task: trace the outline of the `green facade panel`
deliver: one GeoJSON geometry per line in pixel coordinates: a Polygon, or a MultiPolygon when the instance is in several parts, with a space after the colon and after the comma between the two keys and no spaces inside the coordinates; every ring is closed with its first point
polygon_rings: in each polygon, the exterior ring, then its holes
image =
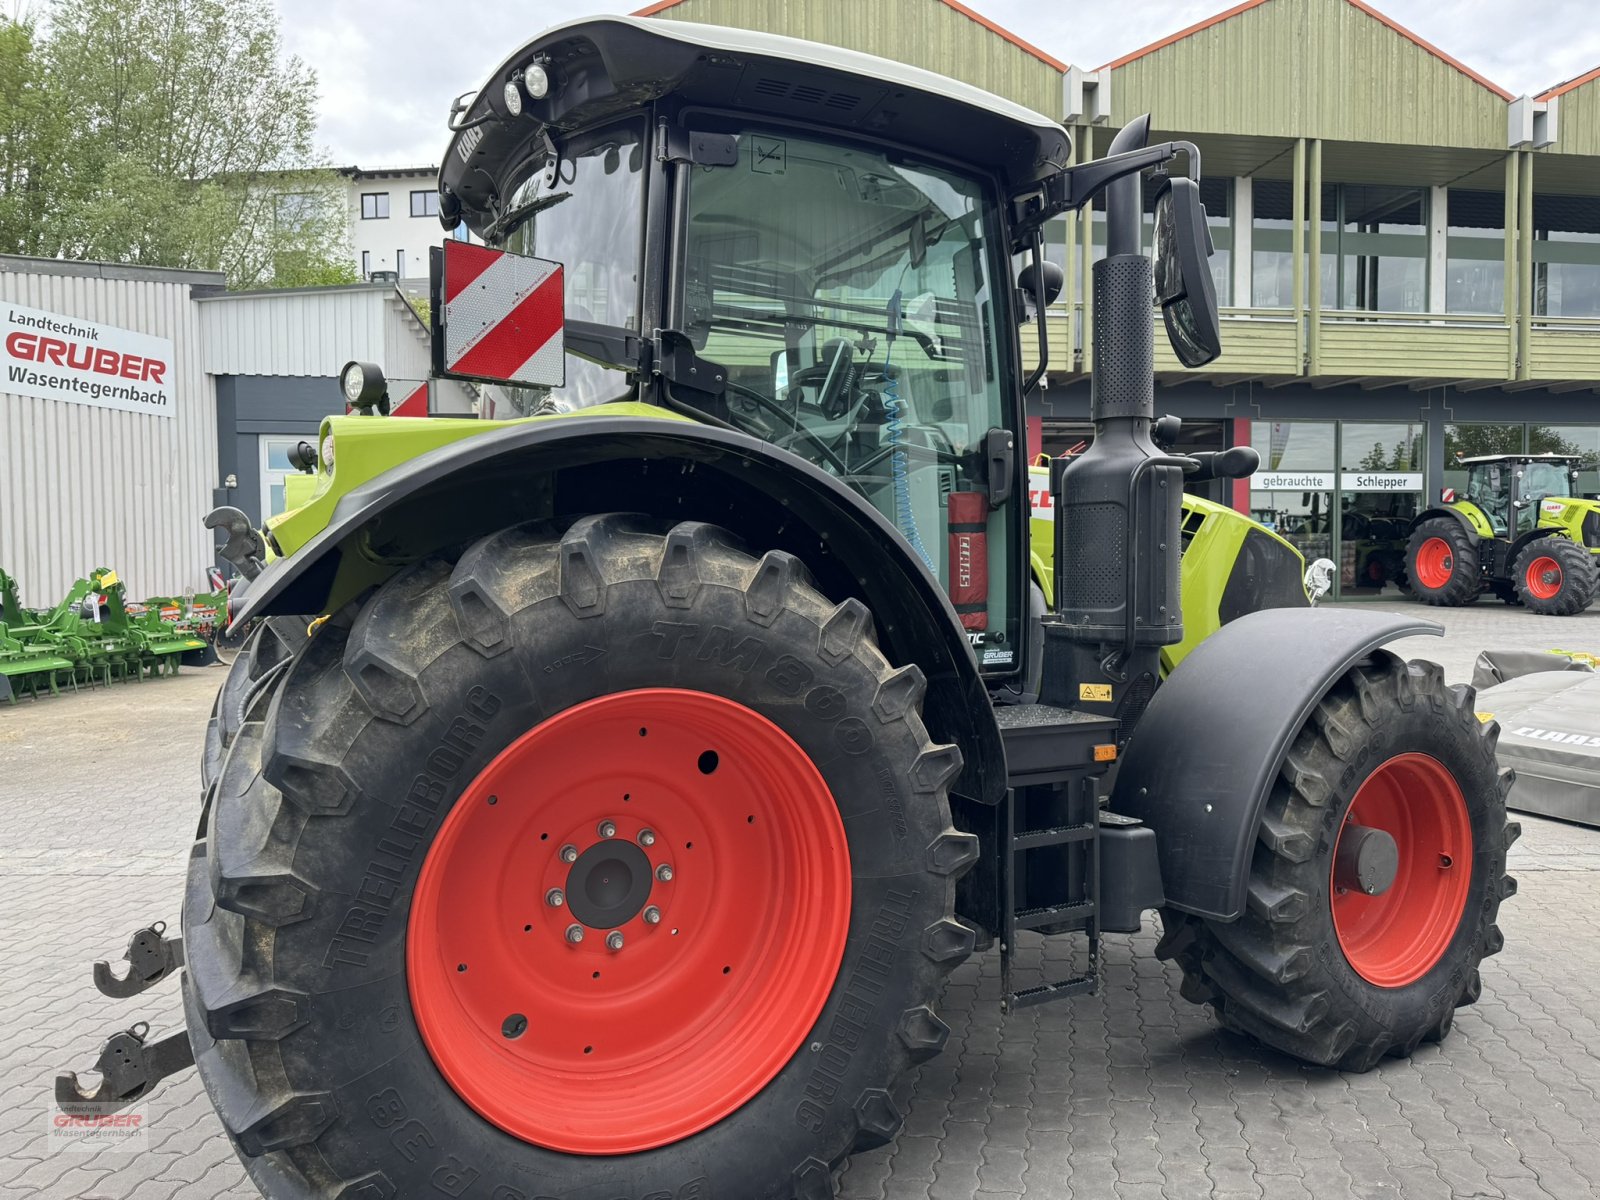
{"type": "Polygon", "coordinates": [[[1140,113],[1150,111],[1159,130],[1278,137],[1315,137],[1342,141],[1505,149],[1506,99],[1348,0],[1268,0],[1114,69],[1113,124],[1120,124],[1140,113]]]}
{"type": "Polygon", "coordinates": [[[1556,101],[1558,116],[1557,140],[1549,151],[1565,155],[1600,156],[1600,76],[1561,95],[1556,101]]]}
{"type": "Polygon", "coordinates": [[[941,0],[685,0],[652,15],[662,18],[745,28],[842,46],[938,72],[997,94],[1051,116],[1060,116],[1062,101],[1062,73],[1048,63],[941,0]]]}

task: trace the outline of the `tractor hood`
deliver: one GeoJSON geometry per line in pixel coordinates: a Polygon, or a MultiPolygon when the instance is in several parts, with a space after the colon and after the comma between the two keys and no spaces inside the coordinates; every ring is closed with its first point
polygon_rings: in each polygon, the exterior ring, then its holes
{"type": "Polygon", "coordinates": [[[462,115],[440,171],[441,221],[449,229],[462,219],[480,236],[492,226],[516,183],[546,157],[548,141],[670,95],[688,105],[733,109],[883,138],[998,172],[1013,189],[1021,189],[1065,168],[1072,144],[1064,127],[1044,115],[958,81],[897,62],[841,48],[745,30],[672,21],[610,16],[583,19],[556,27],[529,42],[496,69],[462,115]],[[520,94],[520,114],[511,117],[501,99],[506,85],[537,61],[545,70],[549,91],[539,99],[520,94]]]}

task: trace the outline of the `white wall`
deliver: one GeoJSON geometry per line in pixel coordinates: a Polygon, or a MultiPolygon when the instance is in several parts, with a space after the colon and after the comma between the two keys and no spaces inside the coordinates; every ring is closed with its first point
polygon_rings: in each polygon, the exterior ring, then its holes
{"type": "Polygon", "coordinates": [[[426,282],[428,275],[428,252],[430,247],[440,245],[448,235],[435,216],[411,216],[411,196],[413,192],[437,194],[437,171],[433,168],[397,173],[397,178],[372,178],[359,174],[346,180],[349,203],[351,235],[356,267],[365,277],[373,271],[400,271],[402,279],[426,282]],[[362,198],[365,194],[388,196],[388,218],[368,219],[362,218],[362,198]]]}
{"type": "Polygon", "coordinates": [[[10,303],[173,340],[174,415],[170,418],[8,393],[0,376],[0,565],[19,580],[23,604],[40,607],[57,603],[75,580],[97,567],[117,569],[133,598],[199,589],[212,556],[212,535],[201,526],[218,482],[215,386],[204,370],[198,305],[191,302],[192,287],[221,288],[221,274],[0,257],[0,304],[10,303]]]}

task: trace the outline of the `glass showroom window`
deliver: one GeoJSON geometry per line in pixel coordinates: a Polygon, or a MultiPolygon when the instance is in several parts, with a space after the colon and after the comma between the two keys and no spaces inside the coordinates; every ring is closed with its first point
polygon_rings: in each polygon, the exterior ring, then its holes
{"type": "Polygon", "coordinates": [[[1458,464],[1460,459],[1488,455],[1524,453],[1525,432],[1523,424],[1461,423],[1445,425],[1443,486],[1453,488],[1459,493],[1465,494],[1467,470],[1458,464]]]}
{"type": "Polygon", "coordinates": [[[1575,494],[1587,496],[1600,496],[1600,425],[1531,425],[1528,429],[1528,447],[1531,454],[1548,453],[1579,456],[1583,460],[1579,467],[1579,477],[1572,487],[1575,494]]]}
{"type": "Polygon", "coordinates": [[[1252,305],[1263,308],[1288,308],[1293,306],[1293,263],[1292,242],[1293,220],[1293,185],[1288,181],[1257,179],[1252,181],[1252,305]]]}
{"type": "Polygon", "coordinates": [[[1397,593],[1405,571],[1405,552],[1410,520],[1424,507],[1425,427],[1420,423],[1344,421],[1340,427],[1340,533],[1339,574],[1341,594],[1397,593]]]}
{"type": "Polygon", "coordinates": [[[1428,196],[1426,190],[1382,185],[1343,184],[1323,188],[1323,257],[1322,299],[1324,307],[1352,310],[1413,313],[1427,311],[1427,218],[1428,196]],[[1330,291],[1328,273],[1330,254],[1334,273],[1330,291]],[[1331,242],[1327,229],[1333,227],[1331,242]]]}
{"type": "Polygon", "coordinates": [[[1555,317],[1600,318],[1600,198],[1534,194],[1534,314],[1555,317]]]}
{"type": "Polygon", "coordinates": [[[1446,311],[1457,313],[1501,313],[1505,312],[1504,273],[1504,193],[1450,188],[1448,195],[1446,311]]]}

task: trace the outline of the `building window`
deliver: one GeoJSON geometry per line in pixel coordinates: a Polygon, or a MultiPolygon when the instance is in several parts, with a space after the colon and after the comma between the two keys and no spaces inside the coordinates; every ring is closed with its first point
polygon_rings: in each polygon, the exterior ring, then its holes
{"type": "Polygon", "coordinates": [[[1386,185],[1324,185],[1322,201],[1322,267],[1321,292],[1323,308],[1420,314],[1427,310],[1427,190],[1386,185]]]}
{"type": "Polygon", "coordinates": [[[1289,180],[1252,179],[1252,251],[1251,262],[1252,284],[1252,306],[1260,308],[1293,308],[1293,185],[1289,180]]]}
{"type": "Polygon", "coordinates": [[[361,251],[361,273],[364,279],[370,279],[371,273],[371,255],[370,251],[361,251]]]}
{"type": "Polygon", "coordinates": [[[278,228],[288,232],[298,232],[306,228],[315,216],[317,209],[317,197],[309,193],[284,193],[277,197],[275,207],[275,217],[278,228]]]}
{"type": "Polygon", "coordinates": [[[1534,279],[1533,312],[1538,316],[1592,318],[1600,317],[1600,198],[1540,194],[1536,191],[1534,198],[1534,279]]]}
{"type": "Polygon", "coordinates": [[[363,220],[378,219],[388,219],[390,215],[390,196],[386,193],[366,193],[361,195],[361,211],[363,220]]]}
{"type": "Polygon", "coordinates": [[[1528,430],[1528,447],[1531,454],[1549,453],[1578,456],[1583,460],[1577,465],[1579,475],[1573,486],[1575,494],[1591,497],[1600,496],[1600,425],[1531,425],[1528,430]]]}
{"type": "Polygon", "coordinates": [[[307,440],[315,444],[316,436],[312,434],[304,437],[262,437],[259,441],[262,520],[285,511],[285,479],[300,473],[289,461],[288,455],[300,441],[307,440]]]}
{"type": "Polygon", "coordinates": [[[405,253],[403,249],[397,249],[396,256],[396,272],[397,278],[404,278],[405,274],[405,253]]]}
{"type": "Polygon", "coordinates": [[[410,211],[412,217],[437,217],[439,196],[437,191],[429,190],[425,191],[411,191],[410,196],[410,211]]]}
{"type": "Polygon", "coordinates": [[[1446,311],[1458,313],[1503,313],[1505,308],[1504,279],[1504,193],[1450,188],[1448,194],[1446,311]]]}

